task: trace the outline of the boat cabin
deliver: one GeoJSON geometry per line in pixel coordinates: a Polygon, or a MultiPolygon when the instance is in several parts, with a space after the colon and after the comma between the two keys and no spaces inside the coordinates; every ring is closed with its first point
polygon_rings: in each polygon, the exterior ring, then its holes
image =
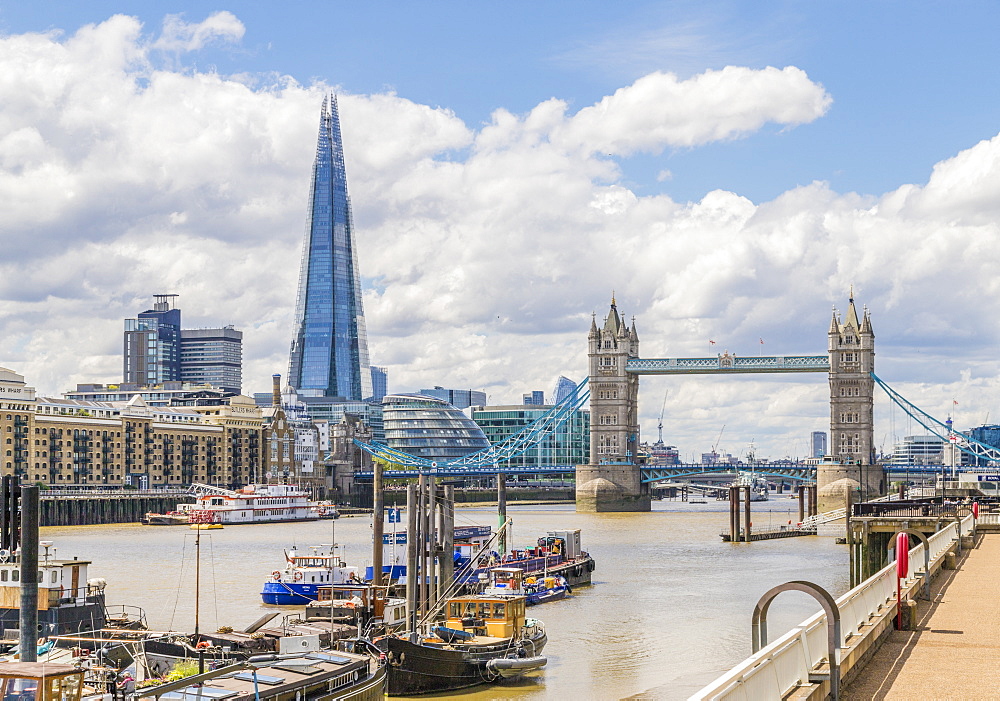
{"type": "MultiPolygon", "coordinates": [[[[84,603],[87,597],[97,593],[101,587],[92,585],[88,580],[88,566],[92,563],[81,560],[62,560],[50,557],[46,546],[46,555],[38,559],[38,608],[43,611],[57,606],[75,602],[84,603]]],[[[13,554],[5,550],[0,550],[0,609],[20,609],[20,563],[17,553],[13,554]]]]}
{"type": "Polygon", "coordinates": [[[513,595],[517,596],[524,595],[523,581],[524,571],[518,568],[497,567],[488,571],[489,581],[483,593],[489,595],[513,595]]]}
{"type": "Polygon", "coordinates": [[[405,599],[389,597],[386,588],[369,585],[335,585],[317,587],[317,599],[314,605],[318,607],[329,607],[332,599],[334,609],[330,615],[342,615],[359,608],[366,613],[365,618],[381,619],[385,625],[394,626],[405,622],[405,599]]]}
{"type": "Polygon", "coordinates": [[[446,609],[447,621],[445,626],[458,630],[472,630],[478,635],[484,635],[497,638],[511,638],[518,634],[525,621],[526,600],[524,596],[496,595],[473,595],[453,598],[448,603],[446,609]]]}
{"type": "Polygon", "coordinates": [[[73,666],[56,664],[24,662],[0,663],[0,678],[2,701],[79,701],[82,691],[84,671],[73,666]]]}

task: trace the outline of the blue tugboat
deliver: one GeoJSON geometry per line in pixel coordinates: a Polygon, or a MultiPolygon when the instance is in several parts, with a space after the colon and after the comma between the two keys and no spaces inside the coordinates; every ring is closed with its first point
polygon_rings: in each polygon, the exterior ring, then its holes
{"type": "Polygon", "coordinates": [[[320,546],[313,546],[309,555],[299,555],[295,547],[285,553],[286,564],[283,569],[273,571],[270,579],[265,582],[261,594],[263,603],[274,605],[305,605],[317,600],[319,586],[327,587],[332,584],[362,584],[357,567],[348,567],[332,549],[324,551],[320,546]]]}

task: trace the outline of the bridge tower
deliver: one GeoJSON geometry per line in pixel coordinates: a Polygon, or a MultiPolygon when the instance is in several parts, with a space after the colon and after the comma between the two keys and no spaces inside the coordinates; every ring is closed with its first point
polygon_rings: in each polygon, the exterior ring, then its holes
{"type": "Polygon", "coordinates": [[[639,357],[639,341],[634,320],[628,327],[613,298],[602,328],[598,328],[594,317],[588,337],[590,404],[590,464],[576,467],[576,503],[578,512],[650,511],[649,488],[641,482],[639,468],[635,463],[639,438],[638,413],[638,375],[626,373],[627,360],[639,357]]]}
{"type": "Polygon", "coordinates": [[[885,477],[883,469],[875,463],[873,412],[874,382],[870,374],[874,371],[875,341],[869,310],[865,308],[859,321],[852,292],[846,314],[842,319],[834,309],[828,334],[830,363],[829,381],[830,391],[830,438],[827,459],[817,467],[818,505],[822,512],[845,506],[848,490],[852,491],[854,502],[875,497],[885,493],[885,477]]]}

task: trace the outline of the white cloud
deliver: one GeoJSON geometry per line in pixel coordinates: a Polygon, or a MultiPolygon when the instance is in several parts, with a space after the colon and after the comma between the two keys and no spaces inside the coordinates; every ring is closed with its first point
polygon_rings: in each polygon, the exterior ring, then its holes
{"type": "MultiPolygon", "coordinates": [[[[728,68],[683,79],[654,73],[571,115],[562,100],[547,100],[523,116],[499,108],[486,126],[467,125],[449,110],[419,105],[393,94],[339,96],[359,252],[373,362],[389,366],[392,389],[411,390],[436,384],[487,389],[494,402],[511,401],[528,389],[548,388],[554,375],[583,376],[590,311],[603,314],[613,289],[625,314],[636,316],[644,356],[702,355],[724,349],[754,355],[763,336],[768,353],[823,352],[831,302],[841,304],[851,283],[874,311],[879,373],[932,404],[955,394],[971,416],[981,416],[996,398],[995,324],[1000,229],[995,215],[1000,139],[985,141],[936,166],[928,182],[873,196],[835,193],[823,182],[800,187],[762,205],[721,189],[689,203],[637,194],[623,185],[614,155],[688,147],[738,137],[772,123],[786,128],[822,117],[832,98],[798,68],[728,68]]],[[[324,85],[303,86],[286,77],[226,76],[158,64],[159,47],[193,51],[211,40],[237,40],[243,24],[225,12],[193,26],[170,18],[160,39],[148,39],[137,20],[119,15],[65,37],[54,33],[0,37],[0,198],[6,205],[0,228],[0,364],[23,373],[45,393],[63,391],[76,382],[116,380],[120,373],[121,320],[145,309],[153,293],[176,292],[188,326],[234,323],[245,331],[246,390],[265,390],[272,372],[286,369],[310,166],[324,85]]],[[[822,429],[827,420],[825,378],[679,380],[668,398],[665,434],[687,454],[700,451],[725,423],[732,451],[756,438],[759,455],[802,454],[810,430],[822,429]]],[[[642,413],[647,435],[654,429],[665,379],[644,380],[642,413]]]]}
{"type": "Polygon", "coordinates": [[[220,11],[212,14],[202,22],[192,23],[185,22],[180,15],[169,15],[164,19],[162,35],[151,45],[156,49],[179,52],[188,52],[200,49],[213,42],[233,43],[239,41],[245,34],[245,25],[229,11],[220,11]]]}
{"type": "Polygon", "coordinates": [[[593,106],[584,108],[564,125],[554,130],[553,140],[567,148],[580,148],[585,153],[605,152],[616,155],[629,155],[640,151],[659,152],[666,146],[690,147],[741,136],[758,129],[768,122],[792,126],[810,122],[822,116],[833,101],[821,86],[811,81],[804,71],[795,67],[755,69],[727,65],[723,70],[707,71],[683,81],[673,74],[656,72],[643,77],[593,106]]]}

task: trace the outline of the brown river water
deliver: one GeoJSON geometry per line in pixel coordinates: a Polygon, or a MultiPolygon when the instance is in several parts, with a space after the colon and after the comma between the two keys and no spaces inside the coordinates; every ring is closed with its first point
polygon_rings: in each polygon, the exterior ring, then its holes
{"type": "MultiPolygon", "coordinates": [[[[584,548],[597,560],[593,586],[576,588],[572,598],[531,608],[531,614],[546,623],[548,667],[531,677],[462,693],[422,698],[509,699],[569,699],[576,701],[612,699],[684,699],[750,654],[750,617],[756,601],[772,586],[795,579],[814,581],[838,596],[848,589],[848,550],[828,537],[802,537],[742,544],[723,543],[718,533],[728,525],[728,503],[711,501],[707,505],[658,500],[649,514],[577,514],[571,505],[511,506],[514,545],[529,546],[547,530],[581,528],[584,548]]],[[[116,525],[43,528],[41,539],[54,541],[58,558],[75,557],[92,561],[89,577],[107,578],[108,603],[141,606],[153,630],[192,630],[194,622],[194,531],[181,527],[116,525]]],[[[350,565],[370,565],[371,519],[356,517],[305,523],[235,526],[202,533],[200,621],[204,631],[225,625],[243,629],[270,608],[260,602],[261,583],[283,564],[282,548],[329,544],[334,531],[350,565]]],[[[768,631],[773,639],[819,609],[804,593],[783,593],[770,608],[768,631]]],[[[775,497],[769,502],[755,503],[753,521],[759,527],[795,519],[796,501],[775,497]]],[[[456,525],[496,524],[496,512],[481,507],[457,509],[456,525]]]]}

